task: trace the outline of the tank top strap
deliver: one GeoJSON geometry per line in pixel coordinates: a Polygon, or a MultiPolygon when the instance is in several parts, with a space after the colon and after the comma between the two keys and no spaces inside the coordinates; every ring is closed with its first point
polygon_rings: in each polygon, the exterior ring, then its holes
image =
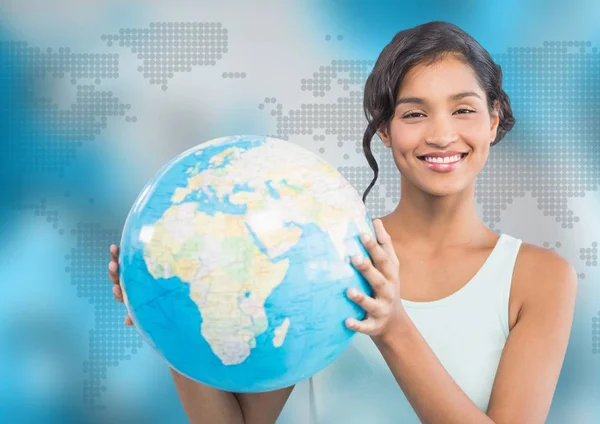
{"type": "Polygon", "coordinates": [[[509,331],[509,304],[514,270],[516,261],[522,240],[503,233],[501,239],[501,245],[495,250],[494,255],[490,260],[485,269],[485,274],[482,278],[497,285],[498,290],[493,291],[499,303],[498,307],[501,315],[502,322],[502,326],[505,337],[508,337],[509,331]]]}

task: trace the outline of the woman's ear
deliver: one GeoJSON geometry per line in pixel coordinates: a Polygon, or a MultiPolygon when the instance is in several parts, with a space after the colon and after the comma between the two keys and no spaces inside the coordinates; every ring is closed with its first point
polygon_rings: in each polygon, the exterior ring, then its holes
{"type": "Polygon", "coordinates": [[[500,104],[499,100],[495,100],[492,109],[490,113],[491,122],[490,133],[490,138],[492,142],[496,139],[497,133],[498,128],[500,120],[500,104]]]}
{"type": "Polygon", "coordinates": [[[391,148],[391,139],[389,136],[388,130],[385,126],[381,126],[377,133],[383,142],[383,143],[387,148],[391,148]]]}

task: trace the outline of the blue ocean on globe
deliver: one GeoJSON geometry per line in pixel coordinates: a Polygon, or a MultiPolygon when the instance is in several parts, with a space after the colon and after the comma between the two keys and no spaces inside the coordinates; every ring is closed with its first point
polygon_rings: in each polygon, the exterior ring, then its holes
{"type": "Polygon", "coordinates": [[[361,232],[375,233],[365,205],[352,185],[331,165],[310,151],[290,142],[263,136],[242,135],[215,139],[198,145],[168,162],[145,187],[136,200],[126,220],[120,245],[119,265],[126,306],[139,333],[171,367],[187,377],[219,389],[236,392],[262,392],[289,386],[314,375],[338,357],[348,345],[355,333],[344,326],[347,317],[364,318],[364,311],[346,297],[346,289],[354,287],[371,294],[370,286],[348,259],[353,254],[368,255],[358,238],[361,232]]]}

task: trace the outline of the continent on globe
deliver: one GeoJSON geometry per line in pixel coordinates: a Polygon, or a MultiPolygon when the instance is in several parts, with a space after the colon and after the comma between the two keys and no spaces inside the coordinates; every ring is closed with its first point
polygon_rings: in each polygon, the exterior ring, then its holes
{"type": "Polygon", "coordinates": [[[171,206],[154,226],[154,231],[143,255],[150,273],[155,278],[169,278],[174,276],[190,285],[190,296],[202,314],[201,333],[224,365],[238,364],[247,358],[255,344],[255,337],[267,329],[267,319],[263,305],[270,293],[283,279],[288,267],[288,260],[273,263],[260,251],[244,223],[244,217],[239,215],[228,215],[218,212],[211,216],[196,209],[198,204],[192,203],[171,206]],[[261,284],[252,284],[259,280],[261,284]]]}

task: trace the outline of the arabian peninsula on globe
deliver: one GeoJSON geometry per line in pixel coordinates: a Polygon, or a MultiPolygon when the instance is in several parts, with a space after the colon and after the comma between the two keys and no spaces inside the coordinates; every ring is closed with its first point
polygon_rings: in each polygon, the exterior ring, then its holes
{"type": "Polygon", "coordinates": [[[361,231],[375,234],[363,202],[354,188],[335,168],[315,154],[293,143],[268,137],[247,135],[219,138],[201,144],[179,155],[164,166],[142,191],[128,215],[122,235],[119,264],[126,305],[139,333],[175,370],[192,379],[223,390],[238,392],[256,392],[273,390],[294,384],[315,374],[339,356],[348,345],[354,333],[345,327],[344,320],[350,316],[361,320],[365,313],[345,296],[347,287],[356,287],[370,294],[369,284],[349,262],[351,254],[367,255],[358,238],[361,231]]]}

